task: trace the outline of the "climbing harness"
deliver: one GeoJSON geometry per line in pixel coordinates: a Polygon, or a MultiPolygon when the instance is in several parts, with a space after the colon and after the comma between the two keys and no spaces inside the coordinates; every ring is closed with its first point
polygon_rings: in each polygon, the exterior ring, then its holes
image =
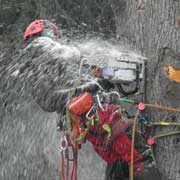
{"type": "MultiPolygon", "coordinates": [[[[85,98],[88,94],[83,94],[80,99],[79,97],[77,104],[76,101],[73,101],[67,105],[65,113],[67,124],[66,122],[66,127],[62,127],[64,128],[60,142],[61,142],[60,150],[61,152],[61,179],[64,180],[69,180],[69,170],[70,166],[69,161],[72,161],[72,169],[70,179],[73,180],[77,180],[77,162],[79,145],[78,144],[75,140],[77,138],[80,131],[80,128],[78,122],[73,119],[78,117],[77,116],[70,113],[70,111],[78,113],[83,113],[81,112],[79,112],[76,106],[80,101],[81,103],[81,99],[85,98]],[[65,152],[66,162],[66,174],[65,176],[64,170],[65,166],[64,159],[64,154],[65,152]],[[69,149],[71,148],[73,156],[71,160],[69,157],[69,149]]],[[[73,95],[73,92],[71,92],[72,94],[69,93],[69,97],[70,99],[73,95]]]]}
{"type": "MultiPolygon", "coordinates": [[[[102,91],[92,94],[86,92],[79,95],[71,99],[67,104],[67,121],[71,132],[70,141],[72,143],[69,143],[68,138],[63,137],[61,140],[61,144],[63,144],[61,148],[61,157],[65,153],[69,160],[71,159],[67,155],[69,151],[69,146],[71,145],[73,152],[73,162],[71,176],[71,180],[77,180],[77,162],[78,152],[80,145],[88,139],[89,135],[100,138],[102,143],[97,142],[94,145],[98,152],[100,152],[98,148],[100,146],[105,149],[106,146],[106,153],[110,152],[114,142],[116,138],[122,136],[126,128],[126,123],[123,128],[123,123],[118,121],[110,122],[108,118],[111,118],[116,111],[109,111],[109,107],[115,107],[115,105],[110,102],[110,96],[114,95],[122,102],[130,104],[136,105],[138,109],[135,116],[134,120],[131,125],[132,129],[132,137],[130,152],[130,172],[129,176],[130,180],[134,179],[134,167],[135,160],[134,156],[135,134],[136,136],[138,122],[142,123],[147,124],[147,127],[160,126],[180,126],[178,122],[177,123],[163,122],[150,122],[144,113],[144,110],[149,107],[150,108],[156,108],[169,111],[176,112],[180,112],[180,109],[171,108],[158,105],[151,104],[141,103],[135,100],[125,98],[121,98],[118,92],[112,92],[108,93],[102,91]],[[119,133],[115,134],[113,128],[119,126],[123,131],[118,130],[119,133]],[[103,118],[105,119],[107,118],[109,122],[104,121],[101,123],[103,118]],[[105,100],[102,96],[106,96],[109,97],[105,100]],[[109,115],[105,113],[110,113],[109,115]]],[[[169,135],[175,135],[180,133],[179,131],[175,132],[171,132],[154,136],[151,137],[148,141],[149,147],[151,151],[153,161],[155,162],[155,157],[153,153],[153,146],[155,143],[155,139],[169,135]]],[[[67,164],[68,168],[66,168],[66,176],[65,175],[65,170],[61,168],[62,180],[66,180],[66,177],[70,177],[69,176],[69,167],[68,160],[67,164]]],[[[64,160],[62,160],[62,166],[64,166],[64,160]]],[[[93,144],[93,138],[92,141],[93,144]]]]}
{"type": "MultiPolygon", "coordinates": [[[[77,82],[75,86],[71,90],[67,90],[68,93],[69,91],[69,101],[66,106],[66,115],[67,127],[65,127],[66,131],[67,131],[66,136],[62,138],[61,142],[64,142],[64,147],[60,147],[62,151],[63,149],[68,155],[69,153],[69,147],[72,149],[73,157],[71,160],[73,163],[72,165],[71,180],[77,180],[77,166],[78,152],[79,148],[85,137],[86,133],[85,129],[81,129],[81,115],[82,115],[90,109],[93,103],[93,99],[90,93],[85,92],[76,97],[73,98],[73,96],[78,87],[82,86],[78,86],[79,82],[77,82]]],[[[65,172],[64,171],[61,167],[61,175],[62,179],[66,176],[62,174],[65,172]]],[[[66,179],[63,180],[68,180],[69,172],[69,170],[67,170],[66,179]]],[[[62,167],[64,167],[64,161],[62,158],[62,167]]],[[[68,166],[70,165],[68,164],[70,159],[68,158],[67,161],[68,166]]],[[[60,153],[62,154],[64,152],[63,151],[60,153]]],[[[70,157],[68,156],[70,155],[66,156],[66,157],[70,157]]]]}
{"type": "Polygon", "coordinates": [[[68,148],[69,144],[68,143],[67,136],[63,131],[60,141],[60,145],[61,161],[61,178],[62,180],[66,180],[66,179],[68,180],[69,170],[69,152],[68,148]],[[64,155],[65,153],[66,161],[66,175],[65,177],[65,173],[64,169],[65,165],[64,155]]]}
{"type": "Polygon", "coordinates": [[[70,112],[80,116],[81,115],[86,112],[89,111],[90,107],[91,108],[93,104],[93,99],[92,95],[86,92],[84,93],[83,93],[80,95],[72,99],[68,104],[69,105],[67,105],[70,112]]]}
{"type": "Polygon", "coordinates": [[[69,135],[70,134],[64,133],[63,134],[60,140],[61,146],[60,144],[61,161],[61,179],[64,180],[69,180],[69,169],[70,167],[69,162],[72,161],[72,165],[71,180],[77,180],[77,163],[78,149],[79,147],[77,146],[79,145],[74,142],[72,142],[72,140],[69,135]],[[72,150],[73,157],[70,159],[69,155],[70,151],[70,147],[72,150]],[[66,174],[64,169],[65,167],[65,165],[66,167],[66,174]],[[65,157],[66,159],[66,164],[65,163],[65,157]]]}

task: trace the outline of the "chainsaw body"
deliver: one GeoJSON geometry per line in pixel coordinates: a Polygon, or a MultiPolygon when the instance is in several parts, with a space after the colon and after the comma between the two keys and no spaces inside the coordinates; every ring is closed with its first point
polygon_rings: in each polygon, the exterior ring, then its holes
{"type": "MultiPolygon", "coordinates": [[[[136,84],[134,90],[129,90],[130,94],[136,93],[138,91],[140,82],[144,77],[145,66],[145,62],[146,58],[144,57],[131,52],[125,51],[122,52],[115,56],[110,56],[107,54],[98,54],[85,57],[82,62],[82,75],[86,77],[90,76],[90,77],[98,75],[98,78],[105,79],[114,84],[119,86],[124,85],[129,86],[135,82],[136,82],[136,84]],[[94,74],[92,70],[92,68],[94,68],[98,69],[98,73],[94,74]]],[[[129,94],[122,88],[124,87],[120,87],[120,88],[124,95],[129,94]]]]}

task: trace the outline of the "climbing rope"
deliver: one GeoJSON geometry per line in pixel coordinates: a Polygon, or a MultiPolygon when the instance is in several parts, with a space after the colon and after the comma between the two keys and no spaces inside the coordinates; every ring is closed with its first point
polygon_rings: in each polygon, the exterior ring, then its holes
{"type": "MultiPolygon", "coordinates": [[[[135,138],[136,126],[138,121],[138,117],[140,113],[140,110],[144,110],[145,108],[146,107],[155,108],[168,111],[176,112],[180,113],[180,109],[166,107],[164,106],[153,104],[146,104],[136,102],[136,101],[124,98],[119,99],[123,102],[127,103],[132,104],[138,105],[138,106],[139,109],[137,110],[133,124],[132,135],[131,152],[130,170],[130,180],[133,180],[134,178],[134,150],[135,138]],[[142,105],[140,106],[139,106],[140,104],[142,105]],[[143,107],[142,109],[140,108],[143,107]]],[[[154,139],[157,138],[164,137],[166,136],[180,134],[180,131],[175,131],[177,132],[171,132],[157,135],[153,137],[154,139]]],[[[180,123],[163,122],[158,122],[151,125],[159,125],[168,126],[173,125],[180,126],[180,123]]],[[[152,148],[151,151],[153,151],[152,148]]],[[[155,157],[152,158],[155,159],[155,157]]]]}
{"type": "Polygon", "coordinates": [[[77,158],[78,154],[78,146],[76,143],[73,149],[74,158],[73,161],[73,166],[71,176],[71,180],[77,180],[77,160],[78,156],[77,158]]]}
{"type": "Polygon", "coordinates": [[[66,161],[67,159],[66,164],[66,174],[67,180],[69,179],[69,152],[68,147],[65,152],[66,156],[66,161]]]}
{"type": "Polygon", "coordinates": [[[160,134],[153,136],[154,139],[163,137],[168,136],[180,134],[180,131],[173,131],[175,132],[171,132],[160,134]]]}
{"type": "Polygon", "coordinates": [[[143,104],[147,107],[156,108],[163,110],[172,111],[172,112],[176,112],[180,113],[180,109],[175,108],[171,108],[159,105],[153,104],[143,104]]]}
{"type": "Polygon", "coordinates": [[[71,160],[69,157],[69,151],[68,147],[66,148],[67,149],[61,150],[61,180],[69,180],[69,162],[70,160],[73,161],[71,175],[71,180],[77,180],[77,162],[78,150],[78,146],[79,145],[76,144],[72,145],[73,157],[71,160]],[[66,157],[66,165],[65,162],[64,157],[65,159],[66,157]],[[66,168],[66,174],[65,171],[65,166],[66,168]],[[65,153],[65,158],[64,156],[65,153]]]}
{"type": "MultiPolygon", "coordinates": [[[[176,112],[180,113],[180,109],[176,108],[172,108],[159,105],[155,104],[150,104],[144,103],[145,107],[155,108],[159,109],[164,110],[175,112],[176,112]]],[[[140,103],[138,102],[137,101],[125,98],[119,98],[120,100],[121,101],[125,103],[137,105],[140,103]]]]}
{"type": "Polygon", "coordinates": [[[62,150],[61,155],[61,179],[64,180],[65,180],[64,169],[64,155],[62,150]]]}
{"type": "MultiPolygon", "coordinates": [[[[165,107],[160,105],[152,104],[148,104],[140,103],[134,100],[124,98],[120,98],[120,95],[119,97],[120,101],[131,104],[137,105],[138,107],[133,123],[132,134],[131,151],[130,158],[131,156],[130,163],[130,170],[129,179],[132,180],[134,179],[134,152],[135,138],[136,128],[139,118],[141,110],[142,111],[147,107],[151,108],[155,108],[169,111],[176,112],[180,113],[180,109],[165,107]],[[140,104],[144,106],[139,106],[140,104]]],[[[73,180],[77,180],[77,161],[78,151],[79,145],[78,147],[78,143],[79,142],[73,141],[73,153],[74,155],[71,175],[70,179],[73,180]]],[[[155,123],[150,123],[150,125],[159,125],[166,126],[173,125],[180,126],[180,123],[162,122],[157,122],[155,123]]],[[[157,138],[164,137],[169,135],[173,135],[180,134],[180,131],[176,131],[178,132],[171,132],[157,135],[152,138],[157,138]]],[[[71,121],[67,110],[66,113],[66,114],[68,129],[71,129],[72,127],[71,121]]],[[[66,176],[66,177],[64,175],[62,176],[62,180],[66,180],[65,178],[68,178],[69,174],[69,166],[67,163],[66,176]]],[[[106,110],[101,106],[101,103],[98,95],[97,94],[97,99],[99,107],[103,108],[102,109],[102,110],[106,110]]],[[[72,94],[69,95],[69,100],[70,98],[71,100],[73,92],[71,92],[72,94]]],[[[62,174],[65,174],[64,173],[64,171],[62,168],[62,174]]],[[[62,165],[64,165],[64,159],[62,162],[62,165]]],[[[73,138],[72,136],[71,138],[73,138]]]]}
{"type": "MultiPolygon", "coordinates": [[[[69,160],[70,162],[69,155],[69,149],[68,151],[69,146],[73,147],[72,148],[73,154],[73,158],[72,160],[73,162],[71,176],[71,180],[77,180],[77,160],[78,148],[78,144],[74,142],[74,138],[72,133],[72,129],[74,128],[72,123],[71,120],[68,108],[66,106],[66,110],[65,114],[67,123],[65,128],[64,131],[63,139],[66,145],[65,146],[60,148],[61,154],[61,174],[60,172],[61,178],[63,180],[68,180],[69,178],[69,167],[70,169],[69,160]],[[64,169],[65,167],[64,156],[64,152],[65,152],[66,158],[66,178],[65,175],[64,169]],[[67,139],[68,136],[68,141],[67,139]],[[73,139],[73,143],[72,141],[73,139]],[[68,144],[70,143],[70,145],[68,144]],[[69,140],[69,143],[68,142],[69,140]]],[[[68,93],[68,102],[72,98],[75,93],[77,87],[80,83],[80,81],[78,80],[71,89],[61,90],[63,91],[67,91],[68,93]]],[[[61,143],[62,145],[62,140],[61,143]]]]}
{"type": "Polygon", "coordinates": [[[64,180],[68,180],[69,170],[69,155],[68,144],[67,135],[64,131],[62,134],[62,137],[60,141],[61,146],[60,144],[61,161],[61,172],[60,170],[61,174],[61,179],[64,180]],[[65,174],[65,165],[66,167],[66,177],[65,174]],[[65,157],[66,159],[66,165],[65,162],[65,157]]]}
{"type": "Polygon", "coordinates": [[[156,161],[154,153],[153,146],[156,142],[155,143],[155,139],[164,137],[169,136],[180,134],[180,131],[176,131],[174,132],[175,131],[172,132],[164,133],[156,135],[150,138],[153,139],[153,142],[150,146],[150,147],[152,158],[155,164],[156,164],[156,161]]]}
{"type": "Polygon", "coordinates": [[[130,169],[130,180],[133,180],[134,178],[134,150],[135,138],[136,126],[138,121],[138,117],[140,112],[141,111],[137,110],[134,121],[133,122],[132,137],[131,150],[131,154],[130,169]]]}
{"type": "Polygon", "coordinates": [[[180,126],[180,123],[176,122],[166,122],[160,121],[162,122],[153,122],[149,124],[152,126],[180,126]]]}

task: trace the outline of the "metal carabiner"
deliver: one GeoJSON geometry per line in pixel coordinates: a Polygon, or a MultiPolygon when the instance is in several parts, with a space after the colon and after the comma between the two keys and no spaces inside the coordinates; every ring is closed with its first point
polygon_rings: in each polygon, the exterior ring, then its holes
{"type": "Polygon", "coordinates": [[[86,114],[86,118],[89,120],[94,118],[95,117],[94,112],[92,116],[89,116],[92,111],[94,110],[95,106],[92,106],[88,112],[86,114]]]}
{"type": "Polygon", "coordinates": [[[96,97],[98,102],[98,104],[102,111],[106,111],[106,109],[104,109],[100,101],[99,95],[97,93],[96,97]]]}
{"type": "Polygon", "coordinates": [[[67,135],[63,135],[63,136],[60,140],[60,152],[65,151],[66,150],[68,146],[68,142],[66,136],[67,135]]]}

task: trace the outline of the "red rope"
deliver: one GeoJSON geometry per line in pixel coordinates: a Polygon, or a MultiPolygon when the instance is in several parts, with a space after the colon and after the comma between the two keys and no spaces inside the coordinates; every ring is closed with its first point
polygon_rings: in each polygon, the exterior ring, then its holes
{"type": "Polygon", "coordinates": [[[77,180],[77,156],[78,148],[75,148],[74,150],[74,154],[73,167],[71,175],[71,180],[77,180]]]}
{"type": "Polygon", "coordinates": [[[63,150],[61,153],[61,180],[65,180],[64,169],[64,159],[63,150]]]}
{"type": "Polygon", "coordinates": [[[69,179],[69,151],[67,147],[66,152],[66,161],[67,159],[66,164],[66,176],[67,180],[69,179]]]}
{"type": "MultiPolygon", "coordinates": [[[[69,151],[67,148],[65,152],[66,158],[66,177],[65,174],[65,169],[64,171],[65,164],[63,150],[61,153],[61,180],[68,180],[69,178],[69,166],[70,168],[69,163],[69,151]]],[[[78,149],[76,148],[73,153],[74,153],[74,157],[73,162],[71,176],[71,180],[77,180],[77,155],[78,149]]]]}
{"type": "Polygon", "coordinates": [[[74,160],[73,164],[73,168],[71,176],[71,180],[77,180],[77,160],[74,160]]]}
{"type": "Polygon", "coordinates": [[[73,162],[73,167],[71,175],[71,180],[75,179],[74,178],[75,167],[74,160],[73,162]]]}

